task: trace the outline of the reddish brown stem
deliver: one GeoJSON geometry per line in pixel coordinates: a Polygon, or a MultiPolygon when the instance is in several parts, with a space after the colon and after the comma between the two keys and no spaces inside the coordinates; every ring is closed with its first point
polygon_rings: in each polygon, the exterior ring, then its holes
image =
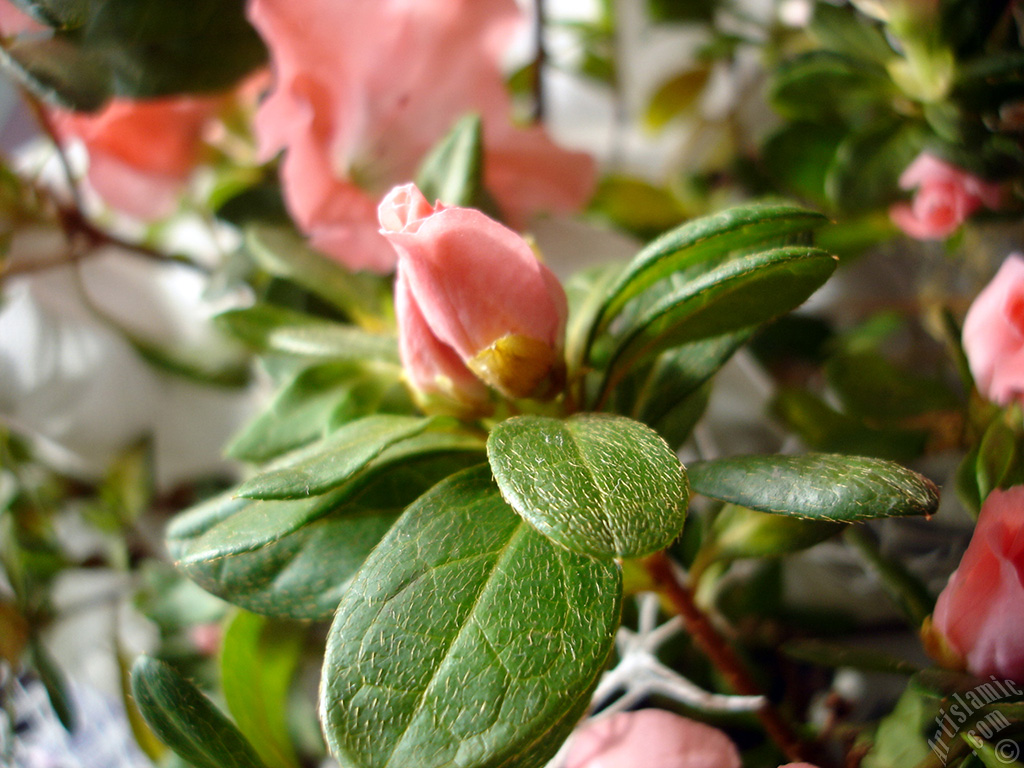
{"type": "MultiPolygon", "coordinates": [[[[663,551],[648,558],[645,562],[648,572],[661,591],[671,602],[683,619],[691,637],[728,681],[735,693],[750,696],[763,696],[762,692],[740,658],[698,605],[688,587],[677,578],[671,562],[663,551]]],[[[796,762],[813,762],[810,747],[800,739],[793,727],[765,697],[765,704],[755,713],[767,733],[789,760],[796,762]]]]}

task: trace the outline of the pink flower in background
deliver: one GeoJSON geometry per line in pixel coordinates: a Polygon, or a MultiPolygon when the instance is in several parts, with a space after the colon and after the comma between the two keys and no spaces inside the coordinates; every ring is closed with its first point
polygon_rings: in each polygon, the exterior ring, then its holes
{"type": "Polygon", "coordinates": [[[1024,256],[1013,254],[1006,259],[994,278],[976,297],[965,318],[962,336],[963,346],[979,391],[990,400],[1004,406],[1015,400],[1024,403],[1024,256]]]}
{"type": "Polygon", "coordinates": [[[258,112],[256,133],[265,158],[284,149],[281,176],[286,200],[298,226],[310,236],[314,246],[353,268],[387,272],[394,266],[394,253],[378,233],[375,212],[380,197],[395,184],[412,179],[424,155],[466,112],[480,113],[484,123],[485,182],[506,215],[517,225],[535,211],[574,211],[588,198],[595,178],[591,158],[557,148],[540,128],[516,129],[511,124],[511,104],[498,63],[523,20],[514,0],[310,0],[249,0],[249,16],[270,48],[276,84],[258,112]]]}
{"type": "Polygon", "coordinates": [[[113,208],[141,219],[155,219],[173,212],[186,181],[200,158],[205,130],[224,102],[222,97],[171,97],[142,101],[114,99],[96,114],[78,113],[54,110],[53,115],[54,125],[62,139],[78,138],[84,143],[89,155],[88,180],[93,189],[113,208]]]}
{"type": "Polygon", "coordinates": [[[740,756],[736,747],[724,733],[708,725],[660,709],[646,709],[618,713],[583,724],[572,736],[565,768],[741,768],[740,756]]]}
{"type": "Polygon", "coordinates": [[[971,673],[982,677],[993,675],[1024,683],[1024,486],[1016,486],[1006,490],[993,490],[984,502],[972,538],[959,566],[938,598],[932,619],[932,631],[938,633],[952,651],[963,660],[971,673]]]}
{"type": "Polygon", "coordinates": [[[38,31],[47,29],[44,25],[40,24],[11,3],[10,0],[0,0],[0,35],[13,35],[31,31],[38,31]]]}
{"type": "Polygon", "coordinates": [[[998,185],[987,182],[928,153],[921,153],[901,174],[899,182],[901,188],[917,190],[911,203],[899,203],[890,209],[891,218],[907,235],[922,240],[937,240],[947,238],[971,215],[982,206],[996,208],[1000,203],[1001,191],[998,185]]]}
{"type": "Polygon", "coordinates": [[[467,208],[432,206],[412,184],[392,189],[379,206],[380,231],[398,254],[396,309],[403,362],[413,383],[423,392],[439,391],[467,404],[480,401],[481,390],[468,374],[511,397],[538,395],[562,371],[561,356],[567,306],[565,293],[555,276],[538,259],[528,244],[516,233],[478,211],[467,208]]]}

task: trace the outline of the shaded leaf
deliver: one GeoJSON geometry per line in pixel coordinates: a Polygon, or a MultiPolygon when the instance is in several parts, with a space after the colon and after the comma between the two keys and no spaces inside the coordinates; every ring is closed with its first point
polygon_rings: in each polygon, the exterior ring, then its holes
{"type": "Polygon", "coordinates": [[[506,501],[525,519],[548,538],[572,550],[602,557],[642,557],[667,547],[682,531],[688,500],[686,473],[677,457],[660,436],[647,426],[626,417],[594,414],[577,414],[565,420],[539,416],[518,416],[495,425],[486,444],[493,474],[506,501]]]}
{"type": "Polygon", "coordinates": [[[423,160],[416,178],[416,185],[431,204],[438,200],[448,206],[479,207],[483,193],[483,150],[482,121],[478,115],[469,115],[460,119],[423,160]]]}
{"type": "Polygon", "coordinates": [[[880,459],[826,454],[799,455],[750,455],[693,463],[688,469],[693,490],[707,496],[765,512],[806,518],[847,522],[883,517],[934,514],[938,503],[938,489],[930,480],[893,462],[880,459]]]}
{"type": "Polygon", "coordinates": [[[167,664],[151,657],[140,656],[132,667],[131,686],[133,696],[145,720],[161,740],[182,758],[197,768],[265,768],[249,743],[233,724],[193,685],[167,664]]]}
{"type": "Polygon", "coordinates": [[[466,471],[444,481],[412,506],[367,560],[342,599],[329,635],[321,684],[321,717],[330,749],[346,768],[417,765],[423,768],[452,765],[542,767],[575,724],[608,657],[620,610],[621,576],[614,562],[592,560],[554,545],[527,525],[503,502],[486,466],[466,471]]]}

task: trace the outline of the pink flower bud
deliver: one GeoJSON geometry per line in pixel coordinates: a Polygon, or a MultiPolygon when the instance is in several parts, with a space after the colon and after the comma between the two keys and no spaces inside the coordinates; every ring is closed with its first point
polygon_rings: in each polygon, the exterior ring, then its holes
{"type": "Polygon", "coordinates": [[[519,235],[474,209],[430,205],[413,184],[392,189],[379,206],[380,231],[399,254],[396,305],[402,359],[412,383],[423,392],[446,391],[464,401],[477,402],[479,392],[467,385],[466,371],[509,398],[553,395],[563,373],[562,344],[567,311],[566,296],[556,277],[537,258],[530,246],[519,235]]]}
{"type": "Polygon", "coordinates": [[[990,400],[1004,406],[1015,400],[1024,404],[1024,258],[1018,254],[1012,254],[1006,259],[994,278],[976,297],[965,318],[962,337],[964,349],[979,391],[990,400]]]}
{"type": "Polygon", "coordinates": [[[622,712],[583,724],[572,737],[565,768],[741,768],[740,756],[736,747],[724,733],[711,726],[660,709],[645,709],[631,712],[622,712]]]}
{"type": "Polygon", "coordinates": [[[925,630],[937,635],[929,646],[941,645],[960,658],[971,673],[981,677],[993,675],[1024,683],[1024,486],[1015,486],[1007,490],[994,490],[984,502],[972,538],[959,566],[938,598],[930,627],[925,630]]]}
{"type": "Polygon", "coordinates": [[[983,205],[993,209],[999,206],[1001,197],[1000,186],[986,182],[928,153],[921,153],[905,170],[899,178],[900,188],[917,190],[912,202],[894,205],[890,210],[890,216],[896,225],[911,237],[923,240],[937,240],[947,238],[971,215],[983,205]]]}

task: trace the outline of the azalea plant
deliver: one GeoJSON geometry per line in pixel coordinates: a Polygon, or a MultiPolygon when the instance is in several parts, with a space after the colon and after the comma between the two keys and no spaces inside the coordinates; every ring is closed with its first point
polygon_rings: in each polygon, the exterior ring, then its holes
{"type": "MultiPolygon", "coordinates": [[[[121,446],[100,458],[87,439],[104,428],[60,409],[77,383],[37,368],[40,342],[0,348],[12,384],[3,424],[0,686],[8,731],[26,730],[21,689],[36,681],[72,738],[85,716],[65,662],[50,650],[62,575],[92,568],[128,574],[133,608],[156,632],[140,653],[116,639],[118,686],[136,754],[157,765],[294,768],[332,759],[345,768],[397,766],[810,766],[1015,766],[1024,723],[1023,558],[1024,258],[985,264],[966,307],[953,294],[914,293],[842,327],[828,315],[866,251],[923,244],[970,265],[971,227],[1002,226],[1020,247],[1022,10],[1017,2],[782,2],[764,17],[734,2],[601,4],[586,21],[555,19],[541,0],[522,8],[512,0],[205,0],[0,0],[2,56],[40,137],[3,160],[5,339],[67,313],[72,300],[43,300],[50,275],[75,299],[75,330],[93,326],[119,351],[82,356],[89,377],[120,355],[160,372],[121,446]],[[654,86],[645,107],[648,127],[700,138],[710,124],[736,141],[715,159],[647,180],[552,138],[555,77],[567,73],[625,104],[630,51],[616,50],[636,10],[652,35],[679,28],[705,35],[692,60],[654,86]],[[887,599],[912,651],[866,648],[853,583],[822,609],[795,605],[785,569],[825,552],[812,584],[852,551],[872,578],[868,603],[887,599]],[[202,467],[201,442],[228,406],[193,391],[175,421],[202,414],[183,437],[151,416],[179,380],[238,393],[247,416],[222,448],[234,469],[166,475],[163,446],[178,443],[202,467]],[[737,367],[769,385],[763,414],[784,438],[765,451],[710,436],[720,374],[737,367]],[[885,537],[903,529],[925,536],[951,514],[971,541],[934,583],[885,537]],[[737,74],[750,51],[760,55],[761,133],[743,123],[738,101],[709,118],[714,83],[737,74]],[[175,279],[168,299],[124,309],[109,275],[138,265],[175,279]],[[841,687],[848,672],[897,680],[874,708],[841,687]],[[532,11],[535,49],[518,71],[504,65],[532,11]],[[898,334],[927,335],[928,368],[914,355],[892,354],[898,334]],[[568,247],[544,236],[551,224],[585,214],[593,230],[570,230],[568,247]],[[161,325],[191,280],[206,286],[178,322],[161,325]],[[101,542],[83,553],[62,532],[73,518],[101,542]],[[618,244],[616,259],[586,258],[595,235],[618,244]],[[561,34],[582,56],[561,58],[548,44],[561,34]]],[[[3,735],[0,746],[16,765],[35,766],[32,750],[3,735]]],[[[129,411],[126,387],[87,411],[129,411]]]]}

